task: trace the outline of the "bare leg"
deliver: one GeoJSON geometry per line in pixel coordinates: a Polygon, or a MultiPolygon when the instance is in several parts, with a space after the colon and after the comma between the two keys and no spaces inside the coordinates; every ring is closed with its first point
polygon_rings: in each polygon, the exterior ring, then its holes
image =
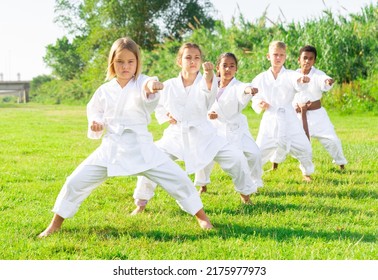
{"type": "Polygon", "coordinates": [[[278,169],[278,163],[273,162],[272,165],[272,167],[268,170],[266,171],[269,172],[274,171],[278,169]]]}
{"type": "Polygon", "coordinates": [[[210,221],[203,209],[200,209],[195,215],[199,224],[202,229],[212,229],[213,227],[213,226],[210,221]]]}
{"type": "Polygon", "coordinates": [[[64,220],[65,219],[56,214],[54,214],[54,216],[51,222],[47,228],[41,233],[37,236],[40,238],[46,237],[59,230],[60,229],[62,224],[64,220]]]}
{"type": "Polygon", "coordinates": [[[201,194],[205,192],[207,192],[207,186],[205,185],[203,186],[201,186],[199,190],[199,194],[201,194]]]}
{"type": "Polygon", "coordinates": [[[248,205],[252,204],[252,202],[250,198],[250,195],[246,195],[240,194],[241,199],[243,203],[248,205]]]}

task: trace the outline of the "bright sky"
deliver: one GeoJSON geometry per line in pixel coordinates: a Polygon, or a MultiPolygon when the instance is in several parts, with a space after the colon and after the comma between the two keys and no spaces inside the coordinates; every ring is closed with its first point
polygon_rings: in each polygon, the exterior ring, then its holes
{"type": "MultiPolygon", "coordinates": [[[[0,0],[0,80],[16,80],[20,77],[21,80],[29,80],[36,76],[44,74],[49,74],[52,72],[44,65],[43,58],[46,52],[46,46],[50,44],[55,44],[57,38],[61,38],[65,34],[63,30],[53,22],[54,16],[54,0],[0,0]]],[[[362,7],[372,3],[376,4],[378,0],[273,0],[211,0],[216,9],[220,11],[219,18],[229,23],[232,16],[239,16],[239,11],[238,6],[247,20],[253,21],[261,16],[266,8],[268,18],[275,21],[279,18],[284,21],[289,22],[294,21],[299,22],[320,17],[324,9],[328,8],[332,10],[335,15],[340,14],[345,15],[352,13],[360,12],[362,7]]]]}

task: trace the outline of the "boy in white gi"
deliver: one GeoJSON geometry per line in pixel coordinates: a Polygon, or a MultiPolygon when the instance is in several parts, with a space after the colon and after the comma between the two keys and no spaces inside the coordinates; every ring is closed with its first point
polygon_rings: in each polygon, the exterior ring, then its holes
{"type": "MultiPolygon", "coordinates": [[[[184,160],[187,173],[191,174],[203,169],[214,160],[232,177],[236,191],[240,193],[241,198],[244,203],[250,203],[250,195],[257,190],[251,178],[247,162],[241,150],[229,144],[226,139],[217,135],[217,131],[207,118],[207,113],[214,101],[217,89],[217,82],[214,78],[213,65],[209,62],[203,63],[204,76],[199,72],[202,62],[202,51],[198,45],[191,43],[187,43],[181,46],[177,56],[177,64],[182,68],[178,77],[167,80],[164,84],[164,88],[155,115],[159,123],[169,122],[170,124],[165,130],[162,138],[155,144],[174,159],[184,160]]],[[[136,214],[144,210],[147,202],[153,197],[156,184],[150,180],[140,177],[134,192],[134,196],[137,207],[132,214],[136,214]]],[[[204,184],[195,179],[196,186],[204,184]]]]}
{"type": "Polygon", "coordinates": [[[151,114],[158,103],[159,95],[157,91],[163,89],[163,84],[158,82],[156,78],[151,78],[141,74],[141,62],[139,46],[128,37],[115,40],[109,53],[107,78],[108,82],[99,87],[87,105],[88,129],[88,138],[99,139],[104,134],[101,145],[83,162],[76,169],[67,179],[57,198],[53,210],[55,214],[50,224],[38,237],[45,237],[60,229],[64,219],[72,217],[86,197],[109,176],[143,175],[159,183],[176,201],[184,211],[196,216],[201,227],[207,229],[212,226],[204,211],[198,192],[185,172],[154,145],[152,136],[147,129],[151,114]]]}
{"type": "MultiPolygon", "coordinates": [[[[243,83],[235,78],[238,67],[238,62],[236,56],[232,53],[222,53],[217,60],[216,66],[218,81],[218,91],[216,100],[209,111],[208,117],[213,125],[217,128],[218,134],[226,138],[228,142],[233,144],[242,150],[248,162],[251,175],[255,185],[258,187],[263,187],[262,176],[261,152],[250,132],[247,119],[242,112],[250,101],[253,95],[257,93],[258,89],[253,87],[249,84],[243,83]]],[[[201,171],[196,173],[197,178],[203,177],[202,182],[206,183],[210,183],[210,175],[212,164],[210,166],[201,171]]],[[[207,192],[207,187],[201,185],[200,193],[207,192]]]]}
{"type": "Polygon", "coordinates": [[[306,76],[302,75],[296,71],[288,70],[283,66],[286,59],[286,44],[280,41],[273,41],[269,46],[269,51],[266,57],[270,60],[271,66],[267,71],[261,73],[253,79],[252,84],[258,88],[258,92],[252,99],[252,107],[256,113],[264,112],[260,125],[256,142],[260,149],[262,154],[262,163],[263,165],[270,160],[273,164],[273,169],[281,162],[285,160],[287,154],[290,154],[300,162],[300,167],[305,181],[311,181],[311,175],[314,171],[314,166],[312,162],[312,152],[311,145],[305,134],[300,122],[292,105],[295,93],[305,88],[310,79],[306,76]]]}
{"type": "Polygon", "coordinates": [[[334,80],[322,71],[314,67],[315,61],[316,63],[317,52],[315,47],[308,45],[301,48],[299,52],[299,56],[298,60],[301,68],[297,70],[300,73],[306,75],[311,79],[307,88],[307,89],[296,94],[294,100],[293,104],[298,114],[297,115],[302,122],[306,133],[309,139],[314,138],[318,139],[323,146],[331,156],[335,164],[339,165],[342,170],[347,162],[342,149],[341,142],[337,136],[333,126],[324,107],[321,106],[321,100],[323,92],[329,91],[333,87],[334,80]]]}

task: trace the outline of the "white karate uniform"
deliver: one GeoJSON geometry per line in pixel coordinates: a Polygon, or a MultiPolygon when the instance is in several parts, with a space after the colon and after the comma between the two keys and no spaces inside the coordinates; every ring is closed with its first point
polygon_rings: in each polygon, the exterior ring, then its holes
{"type": "Polygon", "coordinates": [[[65,219],[74,215],[85,198],[109,176],[143,175],[157,182],[172,195],[183,210],[193,215],[203,208],[201,200],[189,177],[178,165],[171,160],[159,149],[154,145],[152,135],[147,131],[147,126],[150,121],[150,115],[158,104],[159,94],[147,96],[143,89],[150,77],[141,74],[136,80],[130,80],[123,89],[114,78],[97,89],[87,106],[88,128],[88,138],[99,139],[105,131],[101,145],[85,160],[75,170],[67,179],[57,198],[53,211],[65,219]],[[105,127],[104,131],[94,133],[90,128],[92,121],[102,123],[105,127]]]}
{"type": "MultiPolygon", "coordinates": [[[[257,187],[263,187],[262,176],[262,169],[261,152],[250,132],[247,119],[245,115],[241,113],[253,96],[249,94],[244,94],[244,90],[250,84],[243,83],[234,78],[224,89],[218,89],[218,93],[217,98],[209,111],[210,112],[216,112],[218,116],[216,119],[210,119],[210,121],[217,129],[218,134],[227,139],[229,143],[233,144],[243,151],[248,163],[252,179],[257,187]]],[[[197,178],[201,176],[203,184],[208,184],[210,181],[211,164],[208,168],[197,173],[196,172],[197,178]]]]}
{"type": "MultiPolygon", "coordinates": [[[[214,101],[217,89],[217,79],[213,80],[212,90],[208,90],[206,81],[199,72],[194,82],[189,88],[185,89],[182,81],[181,72],[178,77],[170,79],[164,82],[164,87],[155,115],[159,123],[163,123],[169,120],[168,113],[178,122],[175,124],[170,124],[165,130],[162,138],[155,144],[173,158],[184,161],[186,171],[190,174],[203,169],[210,164],[213,160],[219,163],[223,170],[231,176],[237,191],[245,195],[249,195],[257,190],[249,174],[248,164],[241,150],[234,146],[229,144],[225,138],[217,135],[217,131],[207,118],[207,113],[214,101]]],[[[156,184],[149,182],[144,178],[138,178],[137,186],[134,192],[134,197],[138,206],[138,200],[148,200],[152,198],[156,184]]]]}
{"type": "Polygon", "coordinates": [[[314,171],[314,166],[312,162],[312,152],[311,145],[305,134],[303,127],[297,116],[292,104],[295,94],[302,89],[306,88],[307,84],[300,84],[296,81],[301,77],[300,73],[282,68],[276,79],[274,77],[271,68],[261,73],[254,78],[252,84],[258,88],[258,92],[252,99],[252,107],[256,113],[261,113],[262,109],[259,106],[260,101],[266,101],[270,106],[264,113],[260,125],[256,142],[260,149],[262,154],[262,165],[269,161],[279,163],[283,162],[288,154],[299,160],[301,172],[305,175],[311,175],[314,171]]]}
{"type": "MultiPolygon", "coordinates": [[[[318,139],[323,146],[331,156],[333,159],[333,163],[340,165],[344,165],[348,163],[343,153],[341,142],[337,136],[333,126],[325,109],[322,107],[315,110],[307,110],[307,120],[310,137],[318,139]]],[[[333,87],[325,84],[325,80],[332,79],[322,71],[312,67],[312,68],[308,75],[311,79],[307,89],[296,94],[293,103],[294,109],[297,104],[321,100],[323,92],[328,91],[333,87]]],[[[297,117],[302,120],[301,114],[297,114],[297,117]]],[[[299,68],[297,72],[302,71],[299,68]]]]}

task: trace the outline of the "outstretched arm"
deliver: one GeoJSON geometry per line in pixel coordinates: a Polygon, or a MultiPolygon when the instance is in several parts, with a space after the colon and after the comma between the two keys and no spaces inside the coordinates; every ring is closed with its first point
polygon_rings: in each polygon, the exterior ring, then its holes
{"type": "Polygon", "coordinates": [[[212,82],[214,77],[214,73],[213,71],[214,67],[212,63],[210,62],[206,62],[202,64],[203,70],[203,74],[204,78],[206,81],[207,86],[208,90],[211,90],[212,86],[212,82]]]}

